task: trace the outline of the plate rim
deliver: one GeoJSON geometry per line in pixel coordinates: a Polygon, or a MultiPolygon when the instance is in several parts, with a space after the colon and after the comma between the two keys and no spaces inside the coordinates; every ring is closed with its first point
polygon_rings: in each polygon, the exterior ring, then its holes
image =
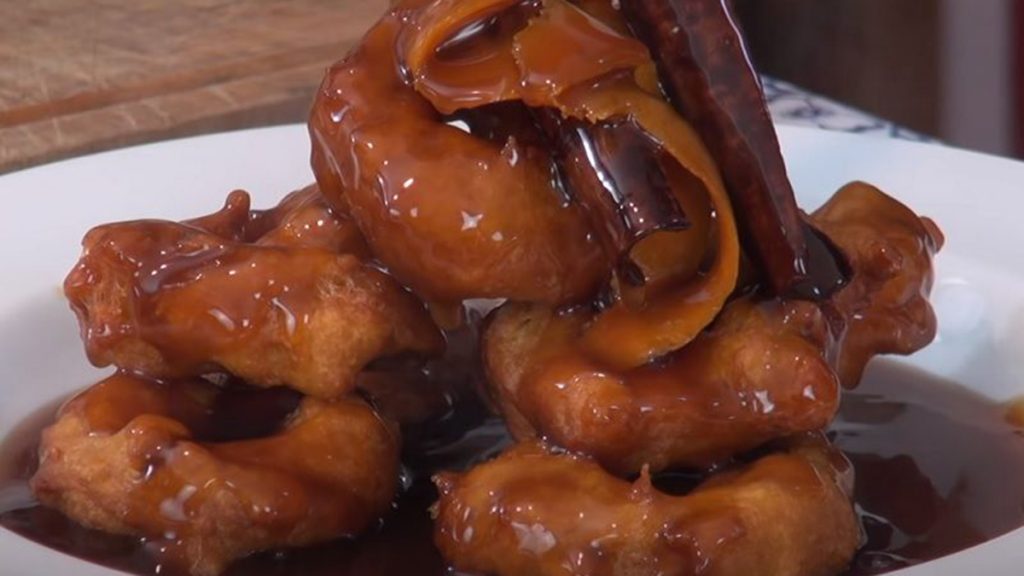
{"type": "MultiPolygon", "coordinates": [[[[55,172],[80,170],[91,164],[128,161],[134,157],[171,155],[177,148],[206,147],[218,148],[232,143],[296,138],[299,131],[306,133],[305,124],[296,123],[245,129],[164,140],[77,157],[15,171],[0,175],[0,196],[18,186],[20,180],[30,181],[55,172]]],[[[901,150],[912,155],[928,153],[942,160],[955,157],[955,162],[1001,163],[1024,175],[1024,162],[974,151],[937,144],[826,131],[815,128],[782,124],[778,129],[784,148],[799,140],[828,140],[842,144],[856,142],[859,147],[869,140],[880,149],[901,150]]],[[[999,573],[1014,574],[1024,557],[1024,526],[1009,533],[955,554],[892,573],[898,576],[923,576],[941,569],[943,574],[958,574],[982,566],[986,570],[995,569],[999,573]]],[[[39,568],[45,571],[72,570],[76,573],[97,576],[123,573],[45,547],[0,526],[0,556],[9,567],[18,559],[35,559],[43,563],[39,568]]],[[[13,302],[0,292],[0,322],[25,302],[13,302]]],[[[0,211],[0,227],[4,227],[14,211],[8,211],[8,218],[0,211]]],[[[0,435],[5,435],[11,426],[0,421],[0,435]]],[[[313,176],[306,161],[304,170],[311,182],[313,176]]],[[[221,200],[211,199],[210,205],[215,207],[221,200]]],[[[8,255],[0,246],[0,257],[8,255]]],[[[1016,232],[1024,241],[1024,231],[1016,232]]],[[[903,197],[898,191],[894,191],[897,198],[903,197]]]]}

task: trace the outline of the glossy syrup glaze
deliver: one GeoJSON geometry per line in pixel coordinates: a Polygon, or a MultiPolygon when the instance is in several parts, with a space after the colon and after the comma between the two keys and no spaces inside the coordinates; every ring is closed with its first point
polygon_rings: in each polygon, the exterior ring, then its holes
{"type": "Polygon", "coordinates": [[[741,31],[737,28],[728,3],[717,0],[639,0],[622,4],[623,14],[638,37],[646,43],[657,62],[661,85],[674,106],[696,128],[719,163],[732,200],[735,205],[748,248],[775,294],[820,300],[842,286],[849,276],[842,254],[833,250],[801,219],[757,75],[752,66],[741,31]]]}
{"type": "Polygon", "coordinates": [[[270,387],[287,383],[303,393],[322,398],[334,397],[353,388],[357,374],[372,360],[404,353],[435,355],[443,349],[443,339],[420,302],[366,259],[365,244],[351,220],[327,207],[314,186],[287,196],[276,209],[251,212],[247,193],[235,190],[220,211],[185,222],[145,220],[107,224],[92,229],[84,236],[82,256],[65,280],[64,291],[77,317],[89,360],[98,367],[110,365],[158,378],[186,378],[224,369],[257,386],[270,387]]]}
{"type": "Polygon", "coordinates": [[[465,572],[512,576],[564,576],[568,574],[599,576],[836,574],[843,570],[859,544],[860,529],[846,489],[852,490],[852,467],[820,434],[807,434],[776,444],[771,452],[712,476],[686,495],[670,496],[653,489],[647,473],[631,480],[613,476],[587,457],[554,451],[528,441],[464,473],[438,474],[436,482],[441,495],[437,504],[435,542],[452,565],[465,572]]]}
{"type": "Polygon", "coordinates": [[[1006,406],[993,403],[966,390],[896,365],[886,364],[869,369],[864,385],[846,396],[838,418],[832,427],[832,438],[856,467],[855,499],[868,540],[850,568],[850,576],[877,574],[937,558],[991,539],[1024,525],[1024,428],[1007,418],[1006,406]]]}
{"type": "MultiPolygon", "coordinates": [[[[592,326],[588,340],[594,352],[618,367],[636,367],[685,344],[710,323],[734,287],[740,258],[734,219],[714,163],[696,134],[659,95],[655,83],[639,79],[654,66],[642,44],[629,36],[605,10],[589,14],[567,1],[544,2],[537,16],[523,25],[522,10],[533,10],[532,4],[507,0],[464,2],[445,0],[427,3],[415,1],[398,3],[410,10],[399,23],[385,18],[370,34],[359,52],[331,70],[313,109],[310,126],[314,142],[314,170],[328,199],[340,194],[361,208],[353,211],[373,248],[399,279],[430,299],[436,299],[409,267],[430,265],[429,275],[451,283],[471,270],[477,280],[496,277],[506,284],[500,294],[475,282],[474,296],[503,296],[513,300],[561,305],[579,303],[579,298],[529,295],[509,283],[522,274],[530,277],[530,290],[538,294],[544,283],[587,278],[578,259],[550,274],[540,267],[539,255],[580,249],[574,246],[572,208],[583,218],[602,222],[586,239],[604,239],[603,279],[611,273],[611,264],[627,248],[632,263],[618,279],[619,286],[667,279],[673,290],[656,290],[637,305],[636,298],[620,298],[592,326]],[[591,125],[594,136],[627,117],[612,139],[631,134],[631,142],[662,150],[661,158],[634,166],[636,146],[610,146],[602,137],[572,138],[574,152],[559,151],[561,167],[579,157],[584,178],[567,178],[566,187],[581,201],[568,203],[561,238],[545,241],[542,249],[522,248],[532,261],[512,267],[512,259],[501,254],[507,246],[490,247],[496,262],[476,262],[484,267],[455,269],[434,257],[447,253],[439,248],[463,221],[454,216],[427,228],[423,205],[417,206],[418,222],[401,227],[407,241],[411,233],[425,236],[400,252],[387,245],[402,239],[371,218],[384,198],[395,219],[405,219],[402,203],[418,185],[432,186],[423,173],[445,174],[445,187],[432,195],[431,211],[453,208],[480,216],[478,229],[503,223],[500,239],[512,237],[509,212],[487,198],[492,195],[510,209],[510,198],[519,198],[532,229],[528,237],[515,233],[519,242],[542,239],[546,211],[539,199],[559,196],[550,186],[551,161],[519,155],[518,170],[546,176],[507,180],[505,167],[482,154],[495,155],[500,142],[489,142],[489,151],[422,113],[423,106],[443,114],[510,101],[520,102],[534,112],[547,111],[591,125]],[[389,33],[397,37],[401,67],[413,81],[407,85],[377,86],[382,80],[378,65],[371,82],[359,80],[374,63],[393,56],[389,33]],[[374,126],[390,126],[406,113],[418,121],[409,128],[421,138],[396,142],[381,138],[366,146],[352,146],[370,135],[374,126]],[[409,191],[387,185],[407,179],[389,176],[362,183],[345,180],[356,174],[369,180],[378,169],[373,154],[388,159],[388,171],[417,169],[409,191]],[[428,139],[467,160],[457,171],[443,168],[448,159],[408,153],[428,139]],[[604,177],[624,178],[652,191],[616,199],[616,186],[578,184],[604,177]],[[374,91],[378,101],[395,102],[369,111],[394,117],[367,127],[361,117],[365,94],[374,91]],[[677,218],[649,223],[648,216],[675,202],[695,225],[683,231],[677,218]],[[636,222],[617,222],[624,210],[635,211],[636,222]],[[472,57],[450,55],[453,40],[461,54],[472,53],[472,57]],[[503,190],[514,184],[523,189],[515,195],[503,190]],[[590,143],[595,155],[588,159],[585,149],[590,143]],[[362,195],[382,187],[385,194],[362,195]],[[640,206],[658,197],[657,206],[640,206]],[[476,167],[487,167],[488,175],[480,174],[476,167]],[[474,190],[472,198],[465,198],[464,190],[474,190]],[[475,182],[461,183],[475,174],[475,182]]],[[[464,258],[476,251],[475,241],[460,229],[458,257],[464,258]]],[[[548,140],[561,141],[560,134],[547,134],[548,140]]]]}
{"type": "Polygon", "coordinates": [[[63,512],[87,526],[118,534],[146,536],[159,561],[188,567],[195,575],[217,575],[233,560],[257,550],[275,549],[284,542],[294,547],[315,544],[362,532],[385,512],[394,498],[399,462],[399,442],[392,428],[362,400],[350,397],[329,402],[302,396],[288,389],[259,389],[228,384],[221,388],[201,380],[159,382],[120,372],[88,388],[60,409],[55,423],[41,434],[38,468],[29,484],[40,503],[63,512]]]}
{"type": "MultiPolygon", "coordinates": [[[[846,576],[868,576],[927,561],[980,543],[1024,525],[1024,432],[1008,421],[1006,407],[988,401],[955,385],[895,364],[875,364],[860,389],[847,393],[831,435],[855,465],[857,503],[867,539],[846,576]]],[[[445,574],[445,567],[432,542],[432,524],[427,509],[437,496],[427,477],[436,469],[460,469],[496,454],[507,441],[502,425],[494,419],[481,424],[470,417],[473,427],[459,439],[432,449],[414,460],[407,458],[407,488],[379,530],[364,537],[293,552],[258,555],[233,564],[227,575],[337,575],[373,573],[382,575],[445,574]]],[[[48,423],[55,407],[49,406],[27,419],[0,445],[0,525],[67,554],[138,574],[154,574],[157,564],[138,541],[85,529],[32,501],[25,483],[34,466],[34,448],[40,428],[48,423]]],[[[667,473],[655,478],[656,486],[674,493],[685,493],[700,477],[684,471],[667,473]]]]}
{"type": "MultiPolygon", "coordinates": [[[[683,211],[693,219],[707,220],[713,212],[715,226],[677,230],[640,258],[646,279],[668,277],[686,289],[658,294],[659,310],[642,318],[649,337],[628,338],[637,343],[629,352],[609,343],[600,353],[610,356],[617,351],[616,363],[636,366],[686,343],[712,319],[735,285],[739,253],[731,210],[711,159],[695,134],[648,85],[633,80],[633,69],[653,66],[643,46],[566,2],[545,3],[538,17],[527,21],[522,15],[536,12],[537,3],[500,0],[473,2],[407,0],[371,30],[358,50],[329,71],[312,110],[313,170],[326,197],[335,205],[348,205],[376,255],[400,281],[433,303],[472,297],[497,297],[559,305],[587,302],[611,272],[609,258],[603,254],[582,203],[566,202],[552,176],[551,154],[514,134],[503,140],[474,138],[450,115],[473,115],[472,111],[512,101],[533,108],[561,109],[562,115],[595,122],[631,117],[649,138],[674,160],[670,169],[645,164],[668,177],[683,211]],[[695,274],[706,255],[710,265],[695,274]]],[[[602,335],[593,340],[618,343],[619,324],[636,316],[623,308],[594,326],[602,335]]],[[[632,146],[606,152],[605,169],[633,150],[632,146]]],[[[620,211],[614,207],[597,216],[617,218],[620,211]]],[[[638,209],[632,198],[618,203],[638,209]]]]}
{"type": "Polygon", "coordinates": [[[505,305],[494,317],[483,339],[483,353],[493,392],[499,400],[513,436],[521,441],[538,437],[570,450],[590,455],[610,470],[623,475],[636,474],[646,465],[654,473],[677,467],[706,467],[758,446],[771,439],[805,431],[818,430],[829,423],[839,403],[839,383],[820,351],[829,338],[824,318],[814,305],[738,298],[723,310],[714,327],[683,349],[648,366],[626,371],[612,370],[579,351],[577,334],[586,317],[579,314],[553,314],[539,307],[505,305]]]}
{"type": "MultiPolygon", "coordinates": [[[[334,206],[350,209],[376,255],[400,281],[430,302],[452,302],[474,297],[506,297],[553,302],[584,300],[605,277],[605,261],[578,208],[565,203],[554,190],[549,155],[514,129],[502,130],[501,138],[485,139],[469,134],[466,124],[451,123],[404,81],[403,63],[394,52],[404,26],[402,19],[388,15],[369,31],[360,47],[328,72],[310,117],[314,172],[325,196],[334,206]]],[[[448,47],[446,62],[457,62],[467,48],[465,41],[491,39],[486,27],[448,47]]],[[[489,76],[485,82],[503,82],[504,75],[489,76]]],[[[405,75],[419,76],[410,68],[405,75]]],[[[488,115],[468,113],[474,118],[488,115]]]]}

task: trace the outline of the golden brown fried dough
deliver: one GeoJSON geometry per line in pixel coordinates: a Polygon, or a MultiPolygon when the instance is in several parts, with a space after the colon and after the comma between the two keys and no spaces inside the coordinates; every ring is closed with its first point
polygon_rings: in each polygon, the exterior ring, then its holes
{"type": "Polygon", "coordinates": [[[924,347],[935,338],[937,323],[934,312],[928,300],[934,277],[932,260],[945,242],[941,232],[931,219],[918,216],[908,207],[869,184],[856,182],[843,187],[823,206],[813,213],[811,220],[845,252],[856,274],[850,285],[835,296],[834,305],[846,320],[845,334],[838,352],[837,371],[844,385],[851,388],[858,383],[867,362],[876,354],[910,354],[924,347]]]}
{"type": "Polygon", "coordinates": [[[358,375],[358,389],[382,416],[403,426],[414,426],[423,424],[442,417],[451,411],[455,400],[443,382],[439,382],[431,379],[419,369],[411,368],[382,370],[365,370],[358,375]]]}
{"type": "Polygon", "coordinates": [[[746,296],[730,303],[712,326],[689,345],[658,362],[625,372],[603,363],[578,344],[591,315],[584,310],[558,314],[540,305],[508,304],[496,314],[484,337],[483,350],[489,382],[513,434],[518,439],[542,437],[557,445],[592,456],[613,472],[634,473],[647,463],[655,471],[676,466],[705,466],[783,435],[823,428],[832,419],[838,403],[837,372],[848,386],[856,383],[867,360],[879,353],[910,353],[924,346],[934,337],[935,318],[927,299],[932,279],[931,257],[942,243],[935,226],[871,186],[855,183],[843,189],[812,218],[850,258],[854,271],[853,281],[822,306],[806,302],[759,302],[746,296]]]}
{"type": "Polygon", "coordinates": [[[362,259],[368,258],[369,254],[359,229],[349,217],[332,209],[320,193],[317,185],[313,184],[287,195],[273,208],[266,210],[252,210],[250,195],[243,190],[235,190],[229,194],[222,209],[214,213],[184,221],[188,225],[198,228],[220,237],[238,242],[255,243],[265,246],[321,248],[340,253],[351,254],[362,259]]]}
{"type": "Polygon", "coordinates": [[[587,314],[556,314],[544,307],[518,304],[506,305],[495,314],[482,344],[488,377],[512,433],[517,439],[545,438],[556,445],[587,454],[616,473],[636,473],[646,464],[654,471],[680,466],[707,466],[781,436],[825,427],[838,407],[838,382],[824,354],[829,337],[827,322],[816,306],[807,303],[756,302],[746,297],[730,304],[711,328],[686,347],[659,362],[628,371],[615,371],[590,358],[580,350],[576,342],[587,314]]]}
{"type": "Polygon", "coordinates": [[[250,212],[244,240],[266,246],[299,247],[321,248],[338,253],[350,254],[364,260],[371,256],[357,225],[346,215],[341,215],[330,207],[320,192],[318,187],[314,184],[289,194],[273,209],[250,212]]]}
{"type": "MultiPolygon", "coordinates": [[[[554,174],[549,147],[529,118],[539,108],[594,130],[629,124],[628,132],[650,145],[650,163],[665,182],[666,205],[678,205],[690,221],[689,229],[656,230],[623,244],[647,285],[638,287],[619,277],[620,295],[583,334],[585,346],[618,368],[632,368],[685,345],[713,320],[735,286],[740,251],[732,211],[715,164],[692,128],[658,95],[643,87],[633,72],[653,66],[643,46],[568,2],[520,3],[506,0],[436,1],[408,0],[400,3],[371,31],[358,50],[331,69],[320,90],[310,120],[314,173],[331,204],[350,210],[375,253],[400,280],[429,301],[449,301],[475,297],[495,297],[557,305],[587,301],[612,272],[611,258],[601,253],[597,239],[627,213],[649,214],[633,200],[645,196],[626,189],[610,192],[619,210],[594,211],[588,226],[584,194],[567,200],[554,174]],[[470,135],[446,123],[457,121],[468,127],[470,135]]],[[[615,150],[606,164],[626,165],[632,145],[615,150]]],[[[604,183],[610,178],[595,165],[604,183]]],[[[649,173],[634,180],[645,183],[649,173]]]]}
{"type": "Polygon", "coordinates": [[[391,12],[369,31],[360,47],[329,70],[320,89],[309,122],[313,151],[313,165],[318,183],[333,206],[351,211],[375,253],[404,284],[429,301],[454,302],[473,297],[511,297],[555,303],[588,298],[603,280],[607,267],[596,241],[588,240],[589,230],[577,206],[564,204],[553,186],[548,153],[514,131],[499,142],[475,136],[445,124],[433,107],[402,80],[394,48],[403,16],[391,12]]]}
{"type": "Polygon", "coordinates": [[[216,426],[214,405],[225,392],[205,382],[185,381],[164,384],[118,373],[87,390],[62,408],[55,423],[43,432],[39,468],[30,485],[42,504],[57,508],[83,525],[114,533],[140,536],[167,544],[171,557],[197,576],[217,575],[231,560],[265,549],[302,546],[362,532],[387,510],[395,490],[398,468],[399,441],[394,431],[361,400],[347,399],[329,402],[305,397],[281,428],[262,438],[206,443],[194,435],[216,426]]]}
{"type": "Polygon", "coordinates": [[[785,453],[768,455],[750,465],[718,475],[686,496],[670,496],[653,488],[646,473],[633,483],[614,477],[586,458],[564,454],[556,455],[535,444],[520,445],[464,474],[442,474],[435,479],[442,493],[436,509],[435,541],[456,569],[499,576],[549,576],[575,574],[594,576],[746,576],[756,574],[779,576],[820,576],[837,573],[850,561],[859,543],[859,527],[850,500],[846,463],[819,439],[807,441],[785,453]]]}
{"type": "Polygon", "coordinates": [[[422,304],[389,277],[350,254],[339,254],[325,248],[350,247],[358,252],[362,242],[350,224],[338,223],[312,226],[330,216],[325,207],[311,206],[312,196],[276,212],[250,217],[247,200],[234,193],[222,212],[184,224],[161,221],[137,221],[100,226],[86,234],[82,258],[65,281],[65,292],[78,317],[89,358],[96,366],[112,365],[158,378],[179,378],[224,369],[257,386],[286,385],[319,398],[339,397],[354,387],[356,374],[373,359],[407,352],[428,355],[440,353],[445,343],[422,304]]]}

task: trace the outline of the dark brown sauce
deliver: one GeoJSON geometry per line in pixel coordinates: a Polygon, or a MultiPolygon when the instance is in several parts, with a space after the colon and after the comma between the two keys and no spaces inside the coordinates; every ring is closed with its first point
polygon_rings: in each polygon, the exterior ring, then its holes
{"type": "MultiPolygon", "coordinates": [[[[847,394],[831,435],[857,468],[856,498],[867,540],[846,576],[872,575],[937,558],[988,540],[1024,525],[1024,432],[1007,421],[1005,407],[931,376],[888,363],[874,365],[861,388],[847,394]]],[[[431,470],[458,469],[494,455],[507,442],[502,425],[490,419],[447,445],[434,448],[408,464],[409,486],[379,530],[358,540],[338,542],[299,551],[260,554],[236,563],[226,574],[259,576],[375,574],[379,575],[446,574],[444,563],[432,544],[432,523],[427,509],[437,496],[429,480],[431,470]]],[[[90,561],[139,574],[153,574],[158,566],[137,539],[113,536],[82,528],[59,514],[36,505],[25,484],[35,466],[34,455],[40,429],[50,421],[57,406],[51,405],[30,416],[0,445],[0,525],[44,545],[90,561]]],[[[700,479],[689,473],[660,479],[659,485],[693,485],[700,479]]]]}
{"type": "Polygon", "coordinates": [[[643,270],[631,259],[632,247],[644,238],[658,231],[686,230],[690,223],[675,197],[667,175],[658,161],[664,154],[659,144],[631,119],[621,119],[593,124],[574,119],[564,119],[555,109],[538,109],[535,114],[538,123],[551,143],[563,188],[571,192],[571,196],[584,206],[610,259],[617,262],[619,278],[633,285],[643,285],[646,280],[643,270]]]}
{"type": "Polygon", "coordinates": [[[1024,431],[1008,422],[1004,406],[930,376],[890,364],[873,365],[862,386],[845,397],[839,418],[833,426],[834,440],[856,467],[855,495],[867,540],[847,575],[851,576],[878,574],[944,556],[989,540],[1024,525],[1024,431]]]}

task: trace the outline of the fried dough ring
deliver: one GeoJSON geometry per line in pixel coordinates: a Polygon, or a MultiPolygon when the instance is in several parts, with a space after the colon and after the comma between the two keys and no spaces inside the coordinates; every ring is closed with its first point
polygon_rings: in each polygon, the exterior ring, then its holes
{"type": "Polygon", "coordinates": [[[610,262],[590,254],[595,247],[574,204],[564,208],[555,234],[547,223],[554,217],[545,207],[560,197],[550,178],[549,158],[515,152],[516,142],[491,143],[442,124],[440,114],[511,101],[558,110],[562,116],[592,123],[629,119],[656,141],[667,157],[677,202],[698,222],[689,230],[651,234],[632,250],[652,277],[678,277],[670,286],[636,298],[623,297],[592,322],[583,335],[584,345],[606,362],[620,368],[633,368],[687,344],[716,316],[736,284],[739,256],[736,226],[717,168],[694,131],[663,99],[641,86],[633,74],[653,66],[643,46],[561,0],[550,0],[521,30],[503,31],[465,59],[449,62],[437,55],[470,24],[524,4],[507,0],[404,2],[371,31],[358,51],[331,69],[320,91],[310,120],[314,170],[325,194],[337,205],[349,207],[375,253],[408,285],[428,300],[491,296],[559,305],[592,296],[596,281],[610,273],[610,262]],[[504,245],[477,242],[495,234],[527,243],[513,257],[504,245]],[[552,67],[551,50],[573,55],[571,65],[552,67]],[[461,214],[483,215],[468,235],[461,214]],[[532,226],[510,234],[521,217],[532,226]],[[435,200],[429,207],[416,200],[429,192],[435,200]],[[415,88],[404,85],[400,71],[407,71],[415,88]],[[412,194],[396,185],[412,181],[412,194]],[[397,63],[393,53],[396,42],[401,56],[397,63]],[[425,208],[438,215],[425,220],[425,208]]]}
{"type": "Polygon", "coordinates": [[[358,228],[351,219],[334,210],[327,204],[315,183],[292,193],[283,198],[273,209],[261,211],[250,211],[244,227],[244,237],[238,239],[266,246],[321,248],[337,253],[350,254],[364,260],[370,259],[371,255],[358,228]]]}
{"type": "Polygon", "coordinates": [[[941,246],[941,236],[933,224],[871,186],[857,182],[843,188],[811,218],[849,257],[855,272],[852,283],[822,307],[806,302],[759,302],[747,296],[730,303],[712,326],[688,346],[657,363],[623,372],[607,366],[577,342],[589,319],[585,310],[559,314],[540,305],[507,304],[495,314],[482,343],[489,383],[511,431],[517,439],[544,438],[560,446],[590,455],[614,473],[637,473],[645,464],[655,471],[678,466],[706,466],[780,436],[826,427],[838,406],[838,383],[855,386],[869,358],[882,353],[910,353],[930,343],[935,333],[935,317],[927,298],[932,282],[932,256],[941,246]]]}
{"type": "Polygon", "coordinates": [[[534,147],[519,147],[515,139],[493,143],[445,124],[436,110],[401,80],[393,45],[401,28],[400,16],[392,12],[372,28],[357,49],[330,69],[318,93],[309,123],[313,149],[313,168],[321,189],[334,206],[351,212],[376,254],[397,278],[427,300],[450,303],[469,298],[510,298],[555,303],[589,298],[608,270],[597,243],[588,239],[589,230],[577,207],[565,205],[550,185],[552,175],[546,152],[534,147]]]}
{"type": "Polygon", "coordinates": [[[832,420],[839,403],[839,383],[824,354],[829,337],[826,319],[814,305],[803,303],[758,302],[745,297],[728,305],[712,327],[689,345],[660,362],[624,372],[612,370],[582,354],[576,341],[586,315],[553,313],[550,309],[535,305],[506,305],[494,317],[482,344],[489,379],[512,435],[521,440],[540,437],[562,447],[591,456],[612,472],[631,475],[647,465],[653,472],[679,466],[706,467],[784,435],[823,428],[832,420]]]}
{"type": "Polygon", "coordinates": [[[592,576],[744,576],[754,574],[781,576],[816,576],[839,573],[859,545],[859,526],[850,501],[849,465],[821,439],[802,442],[785,453],[768,455],[741,469],[718,474],[686,496],[672,496],[654,489],[646,472],[634,483],[614,477],[585,457],[551,453],[537,444],[520,445],[464,474],[443,474],[435,479],[442,494],[436,509],[435,542],[457,570],[503,576],[585,574],[592,576]]]}
{"type": "Polygon", "coordinates": [[[444,340],[421,303],[384,273],[363,263],[358,256],[333,252],[339,248],[365,255],[361,237],[352,224],[335,218],[313,193],[288,198],[279,210],[250,214],[247,194],[235,192],[222,211],[184,224],[161,221],[136,221],[99,226],[85,235],[83,257],[65,280],[65,293],[78,317],[89,358],[97,366],[113,365],[157,378],[181,378],[224,369],[259,387],[284,385],[320,398],[338,397],[354,388],[356,373],[376,358],[407,352],[433,356],[443,350],[444,340]]]}
{"type": "Polygon", "coordinates": [[[675,174],[673,191],[690,219],[706,219],[713,212],[713,222],[680,232],[653,234],[633,248],[642,261],[644,254],[668,253],[646,264],[653,276],[672,275],[657,269],[678,266],[677,260],[691,261],[681,267],[691,273],[688,280],[644,299],[639,306],[620,301],[595,318],[582,334],[584,346],[606,363],[621,369],[636,367],[686,345],[716,317],[736,284],[739,254],[737,232],[730,202],[714,162],[694,130],[657,94],[650,93],[635,77],[636,72],[654,66],[642,44],[607,27],[604,23],[562,0],[547,0],[529,24],[494,48],[494,57],[481,66],[475,58],[448,64],[439,55],[442,46],[468,24],[488,16],[498,16],[517,2],[506,0],[435,0],[417,14],[414,26],[409,27],[403,56],[418,89],[439,111],[478,105],[484,101],[465,101],[461,94],[488,94],[490,102],[521,98],[530,107],[552,107],[564,116],[597,123],[628,117],[660,144],[682,174],[675,174]],[[494,70],[500,71],[502,91],[492,91],[494,70]],[[706,270],[693,274],[702,256],[711,263],[706,270]],[[482,86],[470,81],[483,80],[482,86]]]}
{"type": "Polygon", "coordinates": [[[56,422],[43,432],[39,467],[30,484],[39,500],[85,525],[113,533],[140,536],[165,544],[170,550],[170,560],[180,562],[196,576],[217,575],[232,560],[260,550],[301,546],[357,534],[367,528],[387,510],[395,491],[398,468],[399,440],[395,432],[361,400],[346,399],[330,402],[304,397],[281,429],[263,438],[212,443],[195,440],[194,433],[211,426],[212,408],[224,392],[203,381],[183,381],[164,384],[120,373],[93,386],[61,408],[56,422]]]}

